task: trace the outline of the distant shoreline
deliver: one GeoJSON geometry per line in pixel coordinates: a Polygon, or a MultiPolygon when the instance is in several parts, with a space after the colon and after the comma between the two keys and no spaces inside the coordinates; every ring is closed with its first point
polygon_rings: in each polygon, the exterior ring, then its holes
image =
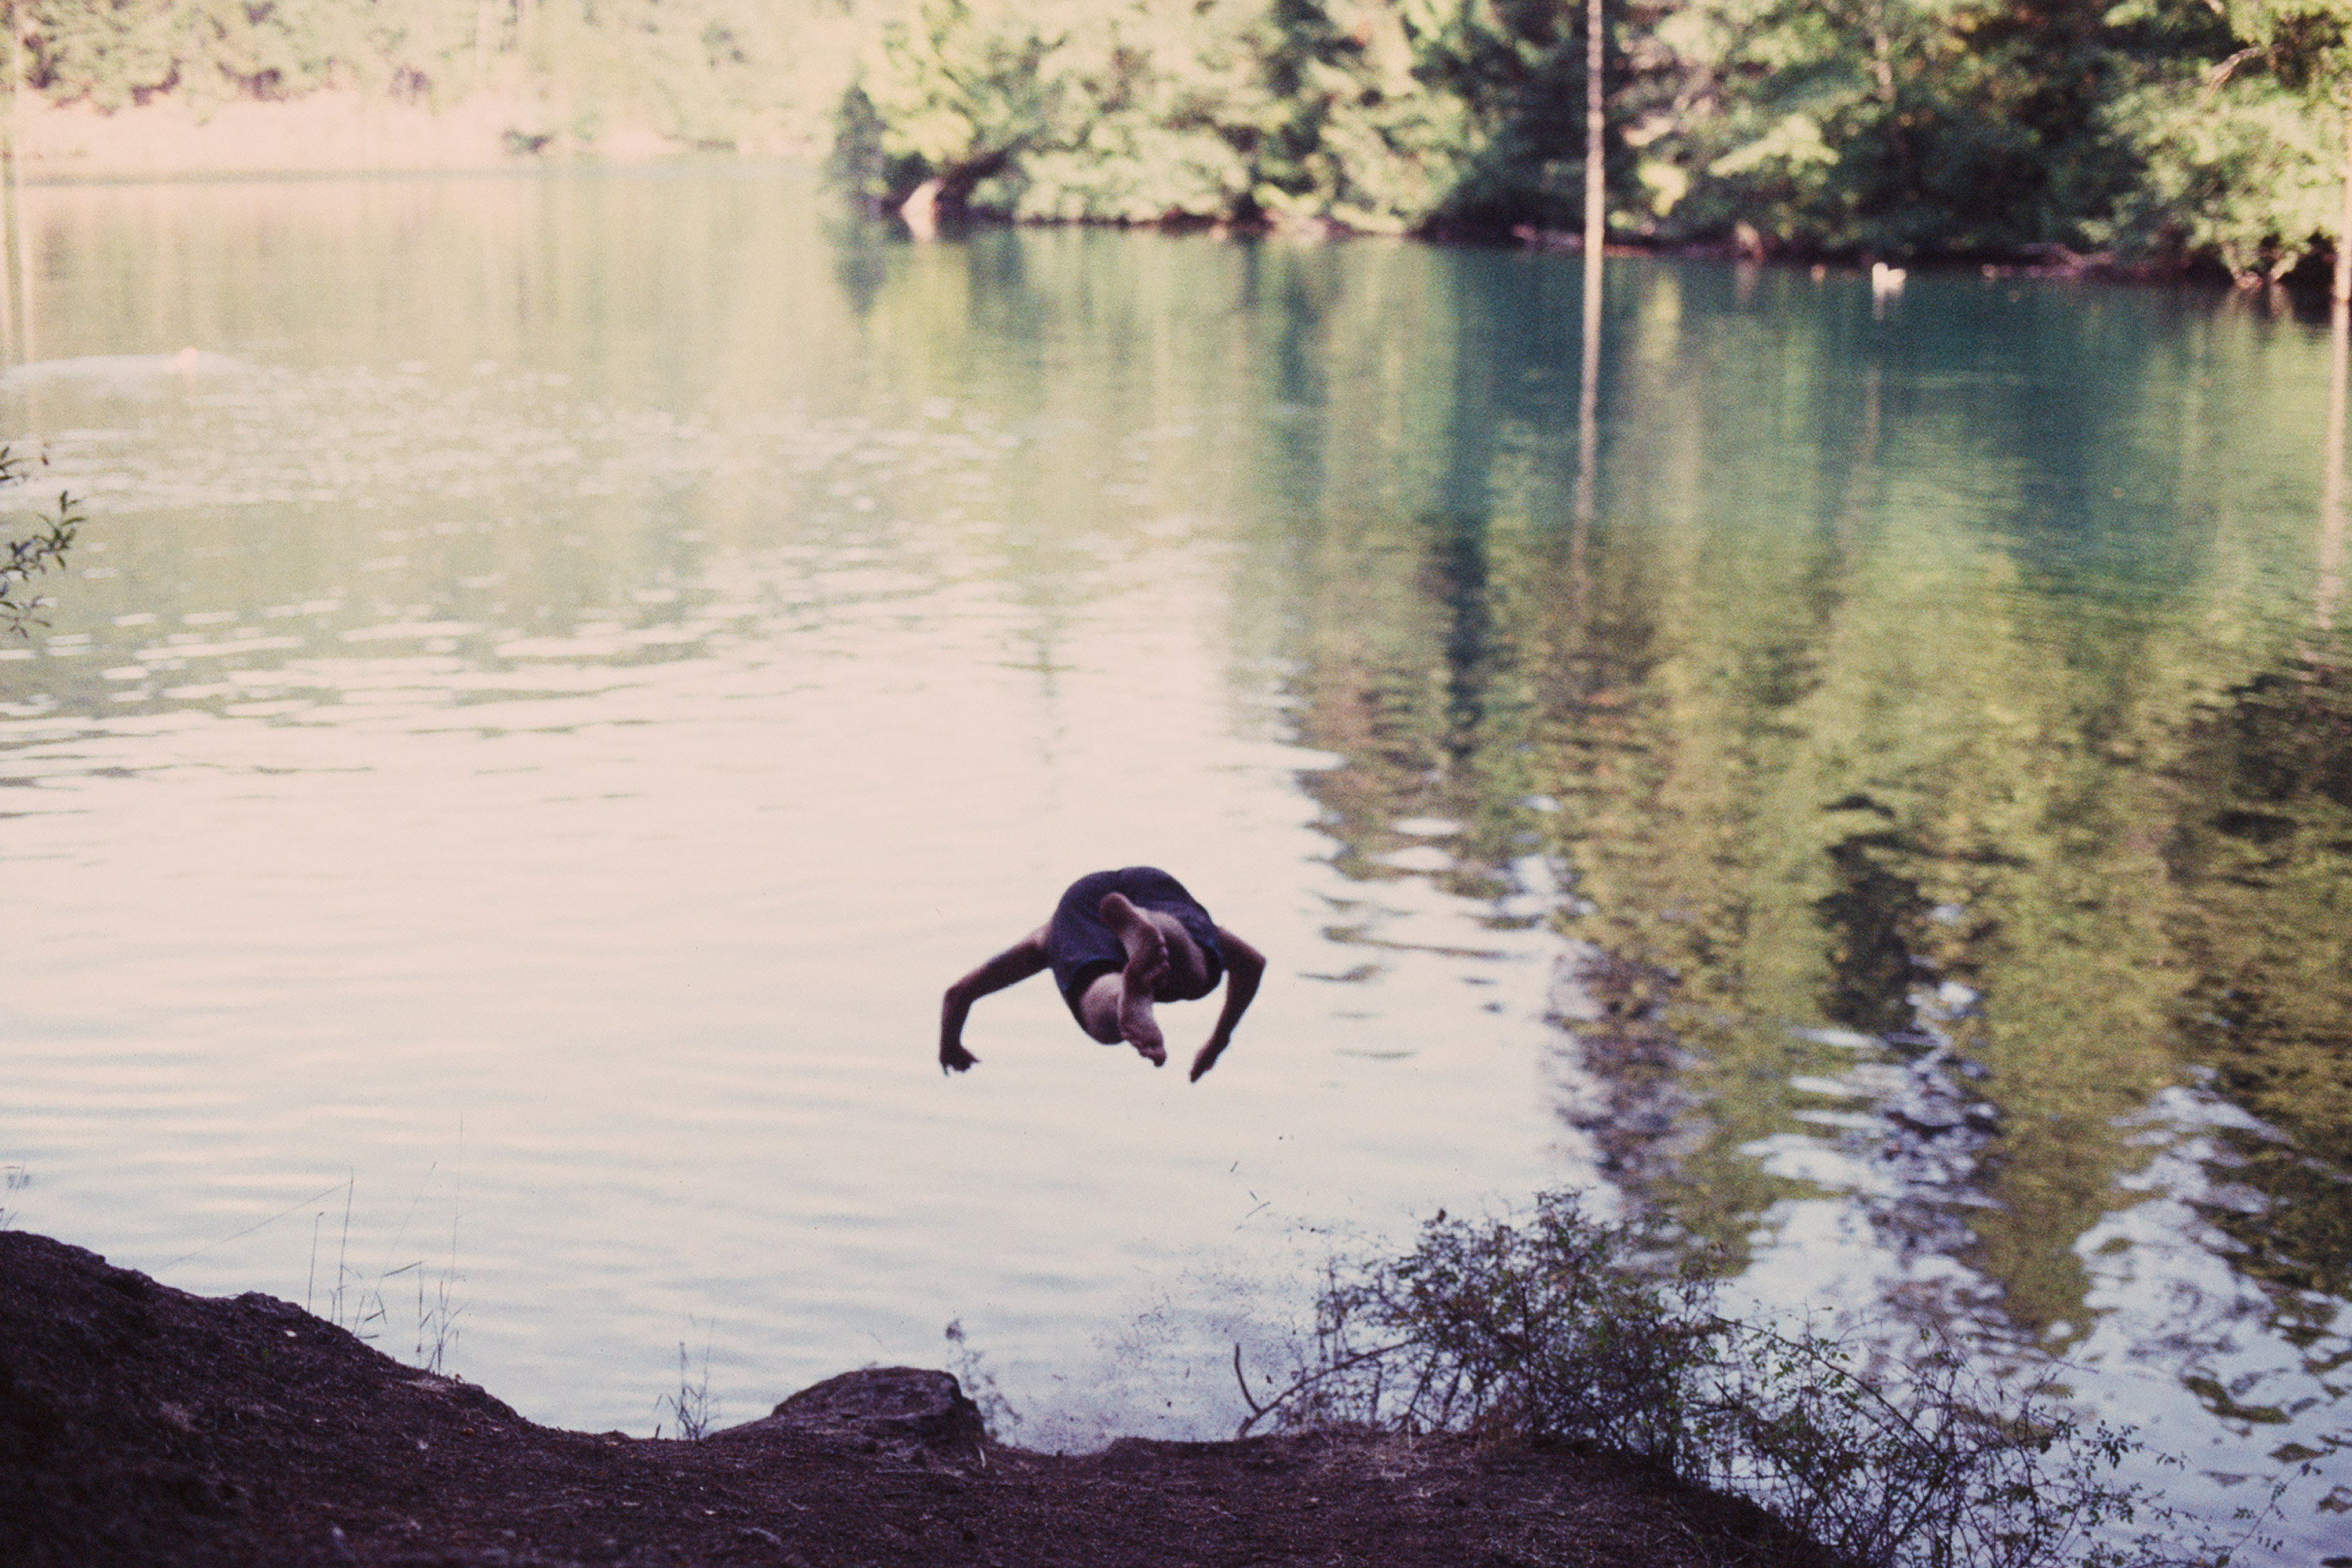
{"type": "MultiPolygon", "coordinates": [[[[324,91],[279,101],[233,100],[200,111],[175,95],[111,113],[26,97],[16,104],[9,138],[19,182],[31,186],[192,178],[512,171],[580,159],[623,163],[665,160],[702,151],[638,125],[614,124],[589,141],[528,129],[548,122],[548,110],[534,103],[485,95],[437,110],[421,105],[369,100],[349,91],[324,91]]],[[[738,149],[741,156],[807,156],[811,149],[779,145],[738,149]]]]}

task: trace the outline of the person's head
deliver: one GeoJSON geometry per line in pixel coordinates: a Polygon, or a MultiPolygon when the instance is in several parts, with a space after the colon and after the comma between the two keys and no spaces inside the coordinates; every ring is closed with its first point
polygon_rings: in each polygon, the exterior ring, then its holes
{"type": "Polygon", "coordinates": [[[1174,917],[1155,912],[1151,917],[1165,937],[1167,969],[1154,991],[1156,1001],[1171,1002],[1195,1000],[1210,993],[1211,980],[1207,958],[1189,931],[1174,917]]]}

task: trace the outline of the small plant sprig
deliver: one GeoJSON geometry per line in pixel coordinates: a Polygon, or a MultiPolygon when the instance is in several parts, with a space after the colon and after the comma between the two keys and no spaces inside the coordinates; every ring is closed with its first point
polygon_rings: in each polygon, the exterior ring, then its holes
{"type": "MultiPolygon", "coordinates": [[[[0,1185],[4,1185],[6,1192],[12,1194],[31,1185],[31,1176],[26,1168],[20,1164],[12,1163],[0,1168],[0,1185]]],[[[0,1230],[6,1230],[12,1226],[17,1216],[17,1211],[0,1206],[0,1230]]]]}
{"type": "MultiPolygon", "coordinates": [[[[656,1411],[668,1407],[677,1439],[692,1442],[700,1441],[715,1428],[720,1408],[709,1391],[709,1348],[708,1340],[698,1379],[685,1342],[678,1342],[679,1387],[676,1394],[660,1395],[656,1402],[656,1411]]],[[[653,1434],[657,1439],[662,1434],[658,1423],[653,1434]]]]}
{"type": "Polygon", "coordinates": [[[1003,1393],[993,1373],[986,1365],[984,1354],[971,1345],[960,1317],[947,1323],[943,1337],[956,1347],[950,1368],[966,1396],[973,1401],[980,1411],[983,1434],[993,1442],[1009,1442],[1022,1417],[1003,1393]]]}
{"type": "MultiPolygon", "coordinates": [[[[27,625],[47,625],[38,613],[49,601],[26,595],[22,589],[31,578],[61,565],[83,520],[77,501],[67,492],[60,490],[54,517],[35,513],[36,531],[24,538],[0,537],[6,556],[0,563],[0,630],[26,637],[27,625]]],[[[16,455],[10,448],[0,445],[0,487],[29,482],[31,460],[16,455]]],[[[44,468],[48,462],[45,453],[38,460],[44,468]]]]}
{"type": "Polygon", "coordinates": [[[450,1258],[428,1292],[425,1258],[382,1269],[370,1284],[364,1270],[348,1264],[356,1174],[297,1206],[307,1206],[340,1190],[346,1195],[331,1287],[321,1296],[318,1289],[320,1237],[327,1210],[316,1212],[304,1307],[365,1342],[373,1342],[394,1331],[385,1284],[403,1275],[414,1275],[417,1292],[414,1347],[415,1364],[437,1375],[453,1376],[454,1351],[460,1334],[457,1321],[467,1309],[455,1300],[455,1285],[464,1278],[457,1270],[457,1206],[453,1194],[450,1258]]]}

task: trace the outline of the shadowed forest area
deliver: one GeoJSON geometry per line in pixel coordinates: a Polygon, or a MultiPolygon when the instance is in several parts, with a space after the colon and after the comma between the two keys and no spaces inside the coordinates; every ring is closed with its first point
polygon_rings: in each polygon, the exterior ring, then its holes
{"type": "MultiPolygon", "coordinates": [[[[600,149],[629,132],[678,148],[822,157],[869,200],[896,205],[930,181],[940,205],[1033,220],[1288,222],[1465,237],[1575,228],[1585,166],[1586,7],[1515,0],[36,0],[15,5],[14,78],[24,93],[110,115],[164,99],[197,109],[332,91],[443,110],[495,104],[509,153],[600,149]]],[[[2341,226],[2352,54],[2344,0],[1613,0],[1603,7],[1608,229],[1622,241],[1820,255],[2221,268],[2243,285],[2275,280],[2329,254],[2341,226]]]]}

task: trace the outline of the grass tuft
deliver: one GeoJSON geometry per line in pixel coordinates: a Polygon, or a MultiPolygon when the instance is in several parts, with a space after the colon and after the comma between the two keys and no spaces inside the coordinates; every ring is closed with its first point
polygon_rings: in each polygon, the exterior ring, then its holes
{"type": "MultiPolygon", "coordinates": [[[[698,1375],[683,1340],[677,1345],[679,1387],[676,1394],[660,1395],[656,1402],[656,1412],[667,1407],[676,1438],[686,1441],[699,1441],[715,1430],[721,1408],[709,1391],[709,1344],[708,1339],[698,1375]]],[[[661,1437],[661,1424],[656,1423],[653,1436],[661,1437]]]]}
{"type": "Polygon", "coordinates": [[[453,1195],[448,1261],[429,1282],[425,1259],[418,1258],[394,1267],[390,1263],[415,1216],[415,1202],[373,1279],[348,1260],[356,1179],[354,1174],[340,1185],[345,1196],[332,1285],[321,1300],[318,1294],[319,1250],[325,1209],[314,1214],[313,1240],[304,1308],[371,1344],[396,1330],[386,1287],[407,1275],[416,1289],[411,1353],[415,1365],[437,1374],[451,1375],[464,1307],[454,1300],[456,1284],[464,1277],[458,1271],[459,1199],[453,1195]]]}

